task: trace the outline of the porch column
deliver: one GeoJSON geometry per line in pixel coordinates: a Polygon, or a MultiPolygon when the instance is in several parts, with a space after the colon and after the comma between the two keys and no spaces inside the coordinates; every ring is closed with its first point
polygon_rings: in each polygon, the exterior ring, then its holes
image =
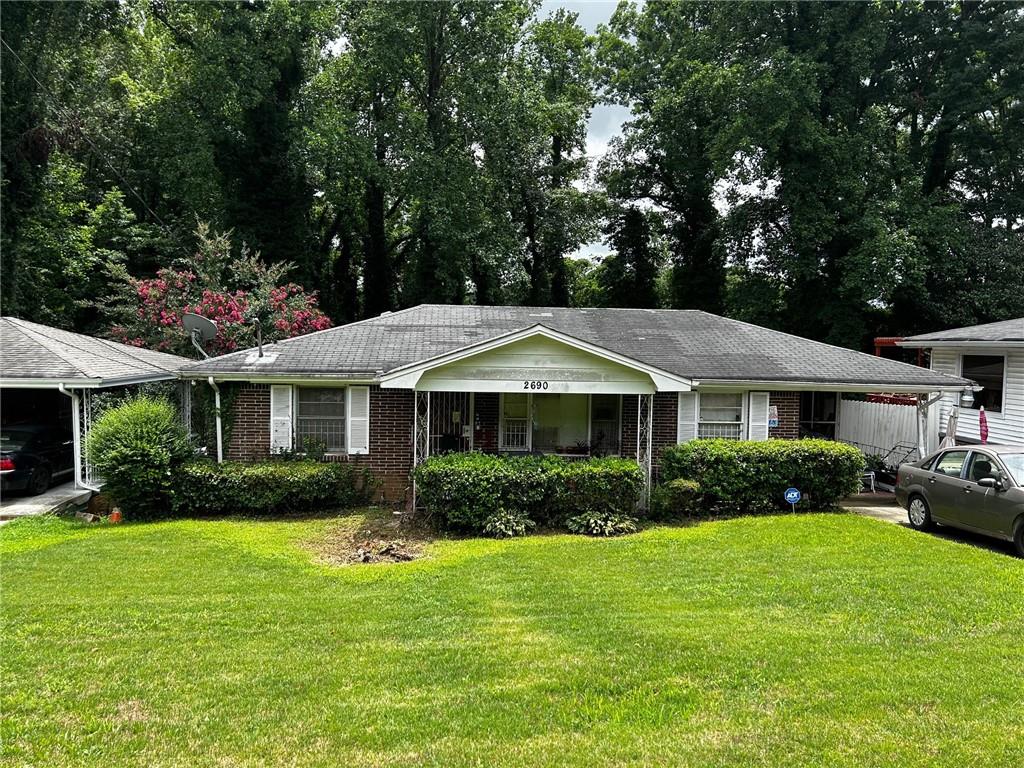
{"type": "Polygon", "coordinates": [[[649,506],[652,477],[652,433],[653,411],[653,394],[642,394],[638,396],[637,435],[637,445],[636,456],[644,477],[644,486],[640,502],[641,508],[646,510],[649,506]]]}
{"type": "Polygon", "coordinates": [[[429,455],[430,437],[429,433],[430,419],[430,392],[422,392],[414,389],[413,453],[412,508],[414,512],[417,504],[417,492],[415,480],[415,470],[429,455]]]}

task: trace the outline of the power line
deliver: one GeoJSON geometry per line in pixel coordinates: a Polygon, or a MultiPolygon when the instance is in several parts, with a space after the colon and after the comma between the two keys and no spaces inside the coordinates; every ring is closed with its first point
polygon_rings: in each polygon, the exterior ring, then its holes
{"type": "MultiPolygon", "coordinates": [[[[124,177],[96,144],[86,134],[83,129],[78,132],[93,151],[107,166],[122,184],[129,189],[148,213],[175,239],[170,227],[166,224],[156,212],[152,210],[141,195],[124,177]]],[[[10,53],[48,99],[52,108],[68,122],[73,122],[71,113],[60,106],[59,102],[53,94],[39,79],[20,56],[1,36],[0,42],[10,53]]],[[[105,140],[104,136],[97,131],[98,135],[105,140]]],[[[179,246],[183,245],[179,242],[179,246]]]]}

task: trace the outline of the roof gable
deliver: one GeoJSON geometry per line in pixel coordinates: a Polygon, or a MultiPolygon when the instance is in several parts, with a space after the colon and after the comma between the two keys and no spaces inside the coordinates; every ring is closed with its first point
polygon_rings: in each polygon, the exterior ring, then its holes
{"type": "Polygon", "coordinates": [[[581,386],[595,392],[605,389],[621,392],[688,391],[691,383],[685,378],[538,324],[397,369],[381,377],[381,387],[418,388],[439,391],[464,388],[470,382],[481,391],[518,391],[529,388],[530,383],[541,384],[550,391],[580,391],[581,386]]]}

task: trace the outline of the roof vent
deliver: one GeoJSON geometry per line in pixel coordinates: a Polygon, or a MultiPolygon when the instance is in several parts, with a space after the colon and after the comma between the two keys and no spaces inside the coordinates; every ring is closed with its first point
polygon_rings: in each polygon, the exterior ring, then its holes
{"type": "Polygon", "coordinates": [[[379,316],[382,317],[386,316],[391,314],[391,311],[386,311],[388,310],[381,312],[379,316]]]}
{"type": "Polygon", "coordinates": [[[254,365],[265,365],[273,362],[278,358],[279,354],[278,352],[261,353],[258,351],[253,351],[246,355],[245,364],[254,365]]]}
{"type": "Polygon", "coordinates": [[[539,313],[530,313],[529,316],[532,317],[551,317],[554,315],[550,312],[541,312],[539,313]]]}

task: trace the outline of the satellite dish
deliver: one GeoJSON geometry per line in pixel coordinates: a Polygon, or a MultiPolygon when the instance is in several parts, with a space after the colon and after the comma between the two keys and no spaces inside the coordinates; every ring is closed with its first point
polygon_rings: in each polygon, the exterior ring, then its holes
{"type": "Polygon", "coordinates": [[[209,357],[203,348],[201,343],[212,340],[216,336],[217,330],[216,324],[212,321],[200,315],[193,313],[183,313],[182,318],[182,322],[184,327],[189,333],[192,343],[205,359],[209,357]]]}

